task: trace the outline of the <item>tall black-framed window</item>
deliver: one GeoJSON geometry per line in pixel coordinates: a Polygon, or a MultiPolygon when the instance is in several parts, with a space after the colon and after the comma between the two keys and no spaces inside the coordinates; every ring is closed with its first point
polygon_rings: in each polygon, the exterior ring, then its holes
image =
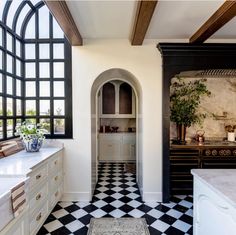
{"type": "Polygon", "coordinates": [[[72,138],[72,96],[71,61],[71,47],[56,21],[42,1],[36,0],[27,1],[17,0],[7,1],[1,0],[0,5],[0,141],[14,137],[14,130],[16,126],[24,121],[32,123],[41,123],[47,131],[47,136],[53,138],[72,138]]]}

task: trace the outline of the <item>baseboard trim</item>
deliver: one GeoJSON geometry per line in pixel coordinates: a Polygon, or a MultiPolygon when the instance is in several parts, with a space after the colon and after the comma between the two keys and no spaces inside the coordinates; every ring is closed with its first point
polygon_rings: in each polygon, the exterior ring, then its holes
{"type": "Polygon", "coordinates": [[[88,192],[65,192],[67,193],[63,193],[63,195],[61,199],[61,201],[80,201],[89,202],[91,199],[91,194],[88,192]]]}
{"type": "Polygon", "coordinates": [[[162,192],[143,192],[143,201],[146,202],[162,202],[162,192]]]}

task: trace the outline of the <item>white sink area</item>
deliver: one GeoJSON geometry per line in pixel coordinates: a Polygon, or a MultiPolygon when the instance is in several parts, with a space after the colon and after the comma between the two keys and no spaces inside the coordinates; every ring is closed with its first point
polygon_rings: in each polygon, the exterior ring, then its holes
{"type": "Polygon", "coordinates": [[[2,177],[1,175],[0,180],[0,219],[1,217],[0,224],[0,232],[14,217],[12,209],[11,194],[11,189],[13,188],[20,183],[24,181],[26,182],[27,180],[27,178],[23,177],[2,177]]]}

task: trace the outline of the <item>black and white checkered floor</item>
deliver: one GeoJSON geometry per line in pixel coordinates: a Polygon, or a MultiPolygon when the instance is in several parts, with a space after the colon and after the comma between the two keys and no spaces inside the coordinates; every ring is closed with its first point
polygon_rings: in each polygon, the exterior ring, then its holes
{"type": "Polygon", "coordinates": [[[121,217],[133,217],[138,218],[142,217],[146,219],[149,229],[151,235],[183,235],[192,234],[192,216],[193,198],[190,196],[176,196],[172,198],[170,203],[159,203],[155,202],[151,203],[143,203],[140,194],[135,178],[133,174],[124,172],[124,164],[120,163],[102,163],[99,167],[99,178],[94,195],[93,199],[91,203],[83,202],[59,202],[47,219],[44,225],[37,234],[39,235],[43,234],[62,235],[72,234],[79,235],[86,235],[91,218],[110,217],[120,218],[121,217]]]}

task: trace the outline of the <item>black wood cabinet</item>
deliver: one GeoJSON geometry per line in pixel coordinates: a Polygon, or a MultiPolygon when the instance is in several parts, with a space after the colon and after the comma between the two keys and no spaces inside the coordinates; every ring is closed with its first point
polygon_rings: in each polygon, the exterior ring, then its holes
{"type": "Polygon", "coordinates": [[[229,169],[236,169],[236,144],[230,144],[226,146],[220,145],[200,145],[195,144],[191,145],[171,145],[170,148],[170,191],[172,195],[177,194],[193,194],[193,178],[191,174],[191,169],[202,168],[214,169],[218,168],[229,169]]]}

